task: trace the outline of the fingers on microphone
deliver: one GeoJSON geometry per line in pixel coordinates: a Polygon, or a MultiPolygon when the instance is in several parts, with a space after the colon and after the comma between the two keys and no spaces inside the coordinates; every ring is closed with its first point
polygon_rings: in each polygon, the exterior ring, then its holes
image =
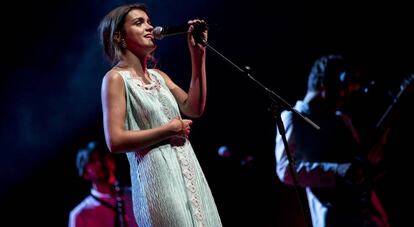
{"type": "Polygon", "coordinates": [[[206,21],[201,19],[194,19],[188,21],[189,26],[188,33],[188,37],[191,41],[191,46],[195,47],[198,43],[199,44],[202,46],[206,46],[204,45],[207,41],[207,33],[208,27],[206,21]]]}
{"type": "Polygon", "coordinates": [[[191,32],[194,28],[194,26],[198,25],[202,25],[206,26],[207,24],[208,23],[204,20],[200,19],[196,19],[192,20],[189,20],[188,23],[190,26],[191,32]]]}

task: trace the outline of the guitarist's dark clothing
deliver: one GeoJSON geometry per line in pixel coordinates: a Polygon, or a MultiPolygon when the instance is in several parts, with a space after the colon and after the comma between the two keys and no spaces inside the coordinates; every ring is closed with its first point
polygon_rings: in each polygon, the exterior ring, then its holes
{"type": "MultiPolygon", "coordinates": [[[[360,169],[356,168],[359,147],[359,138],[352,125],[350,118],[340,112],[324,111],[323,108],[312,109],[304,102],[298,101],[294,108],[320,126],[320,130],[316,130],[309,124],[289,111],[282,112],[282,119],[285,125],[287,138],[290,148],[295,160],[295,164],[301,186],[305,187],[312,219],[313,227],[342,226],[364,227],[373,226],[388,226],[387,216],[376,194],[362,183],[358,183],[359,179],[354,171],[360,169]]],[[[292,179],[287,167],[287,160],[284,147],[279,133],[276,139],[276,148],[277,174],[282,182],[292,184],[292,179]]]]}

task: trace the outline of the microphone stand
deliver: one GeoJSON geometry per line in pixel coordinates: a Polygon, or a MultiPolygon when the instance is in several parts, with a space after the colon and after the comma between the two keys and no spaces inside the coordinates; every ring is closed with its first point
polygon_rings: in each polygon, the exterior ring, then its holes
{"type": "Polygon", "coordinates": [[[304,116],[296,110],[287,102],[277,94],[265,86],[253,77],[249,72],[250,68],[249,66],[245,66],[245,69],[243,69],[231,61],[218,51],[208,44],[206,40],[202,39],[201,36],[193,36],[196,42],[208,48],[238,70],[240,72],[245,75],[253,81],[262,88],[266,92],[273,103],[271,109],[274,114],[279,132],[282,138],[286,153],[289,163],[289,170],[292,174],[292,178],[294,187],[297,195],[304,218],[305,224],[308,227],[312,227],[312,223],[310,213],[303,193],[300,193],[299,190],[300,186],[298,180],[298,176],[294,166],[294,163],[289,147],[286,137],[285,128],[282,121],[281,116],[280,105],[282,104],[286,109],[291,111],[299,116],[304,120],[310,124],[319,131],[320,127],[308,118],[304,116]]]}

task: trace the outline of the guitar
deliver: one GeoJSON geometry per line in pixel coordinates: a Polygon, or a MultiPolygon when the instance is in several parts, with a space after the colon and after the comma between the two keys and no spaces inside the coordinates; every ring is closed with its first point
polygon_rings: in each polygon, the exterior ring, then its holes
{"type": "MultiPolygon", "coordinates": [[[[390,130],[394,122],[397,117],[398,111],[401,107],[401,101],[402,97],[407,96],[413,90],[414,73],[403,80],[400,85],[400,89],[396,96],[393,99],[391,103],[383,114],[379,120],[376,125],[377,132],[379,136],[376,142],[368,154],[367,158],[371,163],[376,164],[380,163],[382,161],[384,153],[383,152],[383,146],[387,144],[389,133],[390,135],[390,130]]],[[[374,182],[381,178],[384,172],[380,173],[373,174],[374,182]]]]}
{"type": "Polygon", "coordinates": [[[376,128],[382,131],[389,126],[390,122],[390,118],[395,111],[395,108],[399,102],[400,98],[405,94],[406,94],[409,89],[408,89],[412,84],[414,80],[414,74],[411,74],[411,75],[404,79],[401,84],[400,86],[400,90],[399,91],[392,101],[392,102],[388,107],[376,125],[376,128]]]}

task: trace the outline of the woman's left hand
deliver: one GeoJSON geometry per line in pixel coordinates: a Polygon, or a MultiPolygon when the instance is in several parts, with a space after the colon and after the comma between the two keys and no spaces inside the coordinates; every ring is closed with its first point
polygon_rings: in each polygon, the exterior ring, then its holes
{"type": "Polygon", "coordinates": [[[188,43],[191,53],[196,53],[196,52],[201,54],[205,52],[205,47],[204,43],[207,42],[208,33],[207,30],[207,23],[203,20],[198,19],[194,19],[194,20],[187,21],[190,26],[188,32],[188,43]]]}

